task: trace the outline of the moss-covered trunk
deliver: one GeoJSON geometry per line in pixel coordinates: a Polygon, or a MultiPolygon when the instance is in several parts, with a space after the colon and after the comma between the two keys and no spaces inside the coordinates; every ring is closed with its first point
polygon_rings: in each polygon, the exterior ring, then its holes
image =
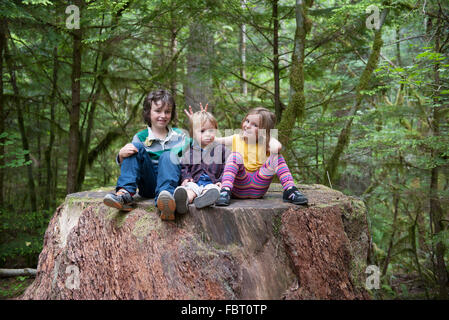
{"type": "MultiPolygon", "coordinates": [[[[430,209],[430,217],[433,228],[433,236],[435,243],[435,249],[436,261],[435,272],[439,288],[439,299],[445,300],[449,297],[447,288],[448,280],[448,273],[445,262],[444,257],[446,249],[443,241],[439,240],[435,240],[445,228],[443,224],[443,209],[440,202],[439,194],[439,174],[442,150],[437,146],[431,146],[431,154],[432,160],[435,164],[430,171],[429,205],[430,209]]],[[[434,81],[433,104],[431,109],[430,128],[431,134],[437,142],[440,135],[441,112],[439,107],[442,103],[441,96],[440,62],[436,62],[434,66],[434,81]]],[[[438,12],[435,37],[435,52],[440,53],[442,48],[440,41],[442,30],[442,10],[440,5],[438,12]]]]}
{"type": "Polygon", "coordinates": [[[307,25],[307,3],[305,3],[301,0],[296,0],[296,27],[294,49],[292,60],[292,65],[290,75],[290,101],[285,111],[283,112],[281,120],[278,127],[279,131],[279,138],[284,147],[288,150],[291,140],[290,138],[297,118],[303,119],[305,107],[304,84],[304,53],[306,45],[307,25]]]}
{"type": "MultiPolygon", "coordinates": [[[[3,133],[5,130],[4,100],[3,93],[3,58],[4,48],[6,44],[5,22],[6,18],[1,18],[0,21],[0,133],[3,133]]],[[[3,206],[3,192],[4,170],[3,165],[4,167],[5,162],[4,158],[5,150],[4,144],[5,138],[0,138],[0,206],[3,206]]]]}
{"type": "Polygon", "coordinates": [[[372,50],[367,63],[356,88],[356,100],[349,113],[348,118],[340,132],[337,144],[325,168],[323,181],[335,180],[340,158],[344,150],[349,143],[352,124],[355,115],[360,107],[364,97],[363,91],[367,89],[369,82],[374,71],[378,64],[381,50],[383,44],[382,37],[382,26],[388,13],[388,9],[384,9],[381,15],[381,20],[379,29],[375,31],[372,50]]]}

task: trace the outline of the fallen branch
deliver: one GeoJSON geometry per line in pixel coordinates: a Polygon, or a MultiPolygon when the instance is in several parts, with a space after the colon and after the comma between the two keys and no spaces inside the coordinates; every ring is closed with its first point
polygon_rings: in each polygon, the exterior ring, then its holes
{"type": "Polygon", "coordinates": [[[37,269],[27,268],[23,268],[25,269],[0,269],[0,278],[10,277],[21,276],[31,276],[35,277],[37,273],[37,269]]]}

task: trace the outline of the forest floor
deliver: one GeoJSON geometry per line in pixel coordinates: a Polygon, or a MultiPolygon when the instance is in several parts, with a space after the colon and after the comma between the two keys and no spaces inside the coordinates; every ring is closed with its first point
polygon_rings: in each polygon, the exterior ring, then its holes
{"type": "Polygon", "coordinates": [[[16,276],[18,277],[4,278],[0,278],[0,300],[14,299],[18,297],[25,291],[27,287],[31,285],[34,280],[34,277],[26,276],[16,276]]]}
{"type": "Polygon", "coordinates": [[[429,299],[426,295],[432,296],[431,289],[427,289],[427,294],[426,291],[426,284],[421,280],[417,274],[395,274],[391,281],[391,287],[394,293],[392,299],[406,300],[425,299],[429,299]]]}

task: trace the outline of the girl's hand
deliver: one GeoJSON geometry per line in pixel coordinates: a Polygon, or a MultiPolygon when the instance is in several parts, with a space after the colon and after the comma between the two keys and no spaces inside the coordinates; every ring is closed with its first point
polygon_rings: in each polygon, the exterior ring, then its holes
{"type": "Polygon", "coordinates": [[[217,182],[216,184],[220,189],[222,184],[221,183],[221,182],[217,182]]]}
{"type": "MultiPolygon", "coordinates": [[[[190,119],[194,112],[193,111],[192,107],[189,104],[189,110],[188,112],[185,108],[184,111],[185,113],[189,119],[190,119]]],[[[203,107],[201,101],[200,103],[200,111],[202,111],[207,112],[208,104],[208,102],[204,108],[203,107]]]]}
{"type": "Polygon", "coordinates": [[[122,162],[124,158],[131,156],[139,151],[138,150],[138,149],[131,143],[127,143],[119,152],[119,157],[120,163],[122,162]]]}
{"type": "Polygon", "coordinates": [[[271,138],[269,144],[269,153],[272,154],[279,154],[281,152],[282,148],[282,144],[277,140],[273,138],[271,138]]]}
{"type": "Polygon", "coordinates": [[[193,182],[193,179],[191,178],[187,178],[189,179],[185,179],[182,183],[181,186],[183,186],[187,185],[188,182],[193,182]]]}

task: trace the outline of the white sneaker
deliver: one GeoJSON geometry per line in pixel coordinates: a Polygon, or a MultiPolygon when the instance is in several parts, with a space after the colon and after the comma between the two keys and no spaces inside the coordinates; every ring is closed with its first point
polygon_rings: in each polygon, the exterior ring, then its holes
{"type": "Polygon", "coordinates": [[[175,190],[173,195],[175,200],[176,206],[176,211],[179,213],[184,214],[188,212],[188,197],[187,190],[186,188],[182,186],[178,186],[175,190]]]}

